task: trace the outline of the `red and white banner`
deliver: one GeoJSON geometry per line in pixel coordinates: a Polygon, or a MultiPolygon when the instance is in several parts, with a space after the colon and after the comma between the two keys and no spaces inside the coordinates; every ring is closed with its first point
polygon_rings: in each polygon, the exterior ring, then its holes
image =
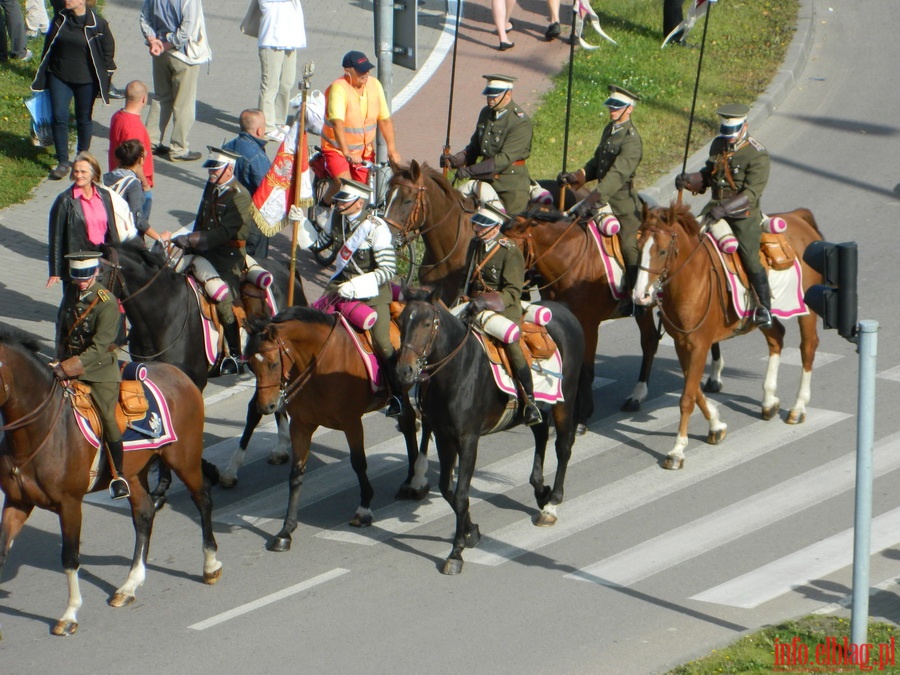
{"type": "Polygon", "coordinates": [[[306,132],[296,120],[282,141],[268,172],[253,197],[252,211],[254,220],[262,233],[266,236],[273,236],[289,223],[288,214],[296,189],[296,181],[300,181],[298,206],[308,207],[313,204],[312,182],[306,132]],[[295,159],[299,141],[300,145],[300,164],[299,171],[295,171],[295,159]]]}

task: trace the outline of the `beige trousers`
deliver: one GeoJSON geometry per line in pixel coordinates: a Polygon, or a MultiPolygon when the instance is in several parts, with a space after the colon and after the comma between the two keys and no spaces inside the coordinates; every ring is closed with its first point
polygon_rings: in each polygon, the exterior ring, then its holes
{"type": "Polygon", "coordinates": [[[295,81],[297,68],[297,50],[286,50],[270,48],[259,48],[259,54],[261,73],[258,106],[265,116],[267,133],[274,132],[276,125],[284,125],[288,113],[291,89],[295,81]]]}
{"type": "Polygon", "coordinates": [[[146,123],[152,145],[162,144],[167,126],[172,120],[171,155],[176,156],[185,154],[189,149],[188,136],[195,120],[197,83],[201,64],[191,65],[171,55],[171,50],[153,58],[152,64],[154,93],[146,123]]]}

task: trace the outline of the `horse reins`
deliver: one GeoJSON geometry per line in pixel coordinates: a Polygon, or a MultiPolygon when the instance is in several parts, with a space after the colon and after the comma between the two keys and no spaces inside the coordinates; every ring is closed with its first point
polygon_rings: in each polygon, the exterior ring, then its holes
{"type": "MultiPolygon", "coordinates": [[[[533,236],[529,231],[519,236],[507,234],[506,236],[512,239],[524,241],[526,246],[526,269],[530,269],[536,266],[538,262],[548,255],[561,241],[566,233],[579,222],[576,217],[544,252],[539,255],[534,253],[533,236]]],[[[588,248],[586,241],[586,245],[582,247],[580,254],[572,263],[567,266],[564,272],[554,279],[542,286],[536,287],[539,292],[559,282],[566,276],[574,271],[576,263],[580,262],[587,254],[588,248]]],[[[585,238],[588,234],[585,230],[585,238]]]]}
{"type": "Polygon", "coordinates": [[[436,309],[432,321],[430,336],[421,351],[408,342],[403,343],[401,349],[405,348],[417,355],[416,364],[419,369],[419,373],[427,372],[431,376],[437,373],[446,365],[461,351],[473,329],[472,323],[468,323],[466,332],[459,344],[446,356],[433,364],[428,364],[428,358],[436,340],[440,326],[440,317],[436,309]]]}
{"type": "Polygon", "coordinates": [[[257,390],[279,386],[282,405],[287,405],[300,391],[312,377],[320,360],[331,342],[339,322],[335,320],[319,352],[313,355],[305,368],[292,381],[289,374],[294,366],[299,367],[284,339],[279,334],[271,341],[276,343],[275,347],[257,350],[258,352],[273,351],[278,350],[282,367],[281,380],[278,385],[257,385],[257,390]],[[289,365],[285,365],[285,357],[289,361],[289,365]]]}

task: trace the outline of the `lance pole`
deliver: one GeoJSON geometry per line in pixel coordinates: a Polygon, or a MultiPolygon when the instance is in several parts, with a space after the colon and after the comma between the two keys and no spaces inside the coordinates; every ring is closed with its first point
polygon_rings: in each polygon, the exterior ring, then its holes
{"type": "MultiPolygon", "coordinates": [[[[464,0],[456,0],[456,12],[455,29],[452,59],[448,113],[445,144],[443,150],[444,154],[449,154],[451,149],[450,140],[451,125],[454,95],[455,77],[457,57],[458,38],[462,5],[464,0]]],[[[446,179],[449,167],[445,166],[443,169],[443,174],[446,179]]]]}
{"type": "MultiPolygon", "coordinates": [[[[573,8],[570,41],[569,60],[567,90],[567,97],[564,134],[564,140],[561,172],[566,172],[567,164],[568,142],[569,132],[573,82],[573,71],[575,44],[576,39],[575,37],[577,10],[577,3],[573,3],[573,8]]],[[[567,188],[564,184],[560,189],[559,198],[559,210],[564,211],[567,188]]]]}
{"type": "MultiPolygon", "coordinates": [[[[306,114],[308,93],[311,86],[310,82],[314,69],[314,63],[311,62],[303,65],[302,79],[298,86],[302,93],[302,101],[297,120],[296,146],[294,155],[292,188],[290,196],[291,205],[296,206],[301,205],[302,181],[302,163],[306,138],[306,114]]],[[[298,244],[299,226],[299,221],[294,221],[292,229],[291,249],[287,294],[287,307],[293,306],[296,265],[296,249],[298,244]]]]}
{"type": "MultiPolygon", "coordinates": [[[[712,6],[717,0],[707,0],[708,4],[704,20],[704,25],[699,56],[691,109],[684,153],[682,170],[682,174],[686,173],[686,167],[690,146],[695,109],[698,94],[699,84],[705,48],[708,24],[712,6]]],[[[683,189],[678,191],[677,203],[681,205],[683,189]]]]}

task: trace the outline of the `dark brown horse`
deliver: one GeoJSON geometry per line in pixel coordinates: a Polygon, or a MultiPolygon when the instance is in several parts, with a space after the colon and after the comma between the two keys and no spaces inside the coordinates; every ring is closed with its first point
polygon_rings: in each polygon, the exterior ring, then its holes
{"type": "MultiPolygon", "coordinates": [[[[725,271],[710,236],[701,234],[699,225],[687,206],[672,205],[647,211],[640,232],[641,266],[634,294],[635,302],[646,305],[658,300],[666,331],[672,335],[685,380],[680,403],[681,418],[675,445],[662,464],[666,469],[679,469],[683,467],[689,419],[696,403],[709,423],[708,443],[717,444],[726,438],[727,426],[720,418],[716,406],[703,395],[700,386],[707,354],[714,343],[748,332],[753,328],[752,322],[738,316],[730,299],[725,271]]],[[[798,317],[802,371],[798,395],[785,421],[790,425],[805,421],[814,358],[818,343],[817,316],[811,311],[798,317]]],[[[798,209],[789,213],[775,214],[787,222],[786,238],[801,263],[803,292],[813,284],[821,283],[821,276],[802,261],[803,252],[809,243],[823,239],[812,213],[806,209],[798,209]]],[[[762,418],[768,420],[777,416],[780,406],[776,393],[777,374],[786,327],[775,317],[772,329],[762,330],[768,345],[770,359],[763,387],[762,418]]]]}
{"type": "MultiPolygon", "coordinates": [[[[54,635],[74,635],[78,626],[77,613],[82,603],[78,581],[80,536],[82,519],[82,499],[87,492],[107,489],[111,476],[106,468],[92,487],[90,474],[95,450],[78,428],[69,395],[36,354],[37,344],[0,333],[0,406],[4,435],[0,449],[0,486],[5,495],[0,528],[0,572],[11,546],[35,506],[58,513],[62,535],[62,565],[68,580],[69,596],[66,611],[52,629],[54,635]]],[[[177,440],[157,450],[126,451],[123,472],[131,491],[130,501],[136,537],[132,564],[126,581],[108,602],[115,608],[133,603],[136,589],[143,583],[155,508],[148,493],[147,474],[150,461],[157,455],[185,483],[200,513],[203,542],[203,582],[215,584],[223,569],[216,557],[217,547],[212,528],[211,476],[205,476],[201,467],[203,444],[203,400],[197,387],[178,369],[168,364],[150,363],[145,366],[151,379],[165,395],[177,440]]]]}
{"type": "MultiPolygon", "coordinates": [[[[370,507],[374,492],[368,479],[362,420],[364,413],[385,407],[387,395],[383,389],[373,393],[365,365],[351,337],[333,314],[326,314],[314,309],[293,307],[271,318],[250,318],[247,324],[251,332],[246,348],[247,363],[257,379],[256,394],[261,413],[271,414],[283,404],[289,415],[292,452],[288,505],[282,529],[267,548],[274,551],[290,550],[292,532],[296,529],[299,498],[314,431],[320,426],[343,431],[349,446],[351,465],[357,475],[360,487],[360,505],[350,522],[351,526],[368,526],[374,521],[370,507]]],[[[427,460],[418,461],[414,412],[407,401],[398,424],[404,436],[409,459],[409,473],[397,496],[422,498],[429,491],[426,480],[427,460]]]]}

